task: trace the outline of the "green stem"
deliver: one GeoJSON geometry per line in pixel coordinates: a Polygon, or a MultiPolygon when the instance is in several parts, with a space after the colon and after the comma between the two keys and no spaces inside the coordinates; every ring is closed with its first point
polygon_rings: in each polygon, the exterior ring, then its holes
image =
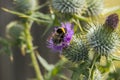
{"type": "Polygon", "coordinates": [[[34,49],[32,42],[32,38],[30,33],[31,25],[32,25],[30,21],[30,23],[28,22],[26,22],[25,25],[25,33],[26,37],[25,35],[26,39],[26,42],[28,51],[29,51],[32,62],[34,69],[36,74],[37,80],[43,80],[42,74],[41,73],[40,68],[37,61],[35,54],[34,49]]]}
{"type": "Polygon", "coordinates": [[[28,15],[18,12],[14,11],[4,8],[1,9],[12,14],[18,15],[20,17],[28,19],[28,18],[37,22],[44,23],[50,23],[50,21],[46,20],[41,20],[28,15]]]}
{"type": "Polygon", "coordinates": [[[79,28],[82,33],[83,31],[83,30],[78,19],[77,18],[77,23],[79,28]]]}
{"type": "Polygon", "coordinates": [[[89,22],[89,19],[85,17],[78,15],[74,15],[74,17],[82,21],[89,22]]]}
{"type": "Polygon", "coordinates": [[[120,56],[114,55],[115,54],[111,54],[109,57],[114,61],[115,60],[116,61],[120,61],[120,56]]]}
{"type": "Polygon", "coordinates": [[[89,73],[88,80],[93,80],[94,70],[95,64],[99,56],[99,55],[95,53],[92,61],[91,64],[89,73]]]}
{"type": "Polygon", "coordinates": [[[47,2],[37,7],[35,10],[38,10],[46,6],[49,6],[50,1],[47,1],[47,2]]]}

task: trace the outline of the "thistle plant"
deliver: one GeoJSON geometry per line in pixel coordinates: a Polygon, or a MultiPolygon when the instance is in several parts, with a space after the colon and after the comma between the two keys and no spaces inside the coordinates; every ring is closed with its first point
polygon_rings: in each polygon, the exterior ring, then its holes
{"type": "MultiPolygon", "coordinates": [[[[58,19],[60,17],[60,21],[65,22],[66,22],[66,20],[72,23],[74,23],[74,34],[68,44],[70,44],[61,49],[60,54],[61,55],[63,55],[66,59],[72,63],[75,63],[75,66],[72,68],[73,74],[71,78],[73,80],[100,80],[104,79],[102,75],[105,73],[107,73],[107,71],[103,73],[100,68],[101,67],[104,71],[103,65],[97,65],[102,62],[101,61],[102,57],[105,56],[106,58],[106,64],[107,68],[110,68],[111,63],[112,65],[112,60],[117,59],[119,60],[119,58],[118,57],[113,55],[118,48],[119,50],[119,37],[118,33],[116,29],[118,27],[119,19],[118,14],[112,14],[110,15],[106,18],[104,23],[103,23],[96,21],[95,23],[94,18],[94,17],[99,19],[101,14],[104,9],[104,5],[103,0],[92,0],[94,1],[87,0],[84,2],[85,1],[81,1],[81,5],[78,7],[73,6],[73,4],[76,5],[77,5],[74,0],[74,2],[67,0],[69,1],[59,1],[53,0],[52,3],[52,9],[55,14],[55,15],[58,19]],[[93,21],[89,21],[89,18],[93,19],[91,20],[93,21]],[[64,15],[66,18],[70,18],[69,19],[65,19],[64,15]],[[78,12],[77,13],[75,9],[77,9],[78,12]],[[77,29],[80,28],[80,31],[77,29]],[[66,14],[68,15],[70,16],[66,16],[66,14]],[[96,75],[96,73],[98,74],[100,75],[96,75]],[[80,7],[82,9],[79,9],[80,7]],[[59,16],[62,16],[62,19],[61,17],[59,16]],[[69,4],[70,2],[71,4],[69,4]],[[85,29],[85,33],[84,31],[85,29]],[[114,59],[113,58],[114,56],[114,59]],[[82,66],[83,65],[85,66],[82,66]]],[[[51,40],[53,41],[52,45],[56,46],[54,39],[55,35],[53,35],[51,40]]],[[[64,43],[64,38],[67,36],[63,36],[63,41],[60,41],[64,43]]],[[[61,38],[60,35],[57,40],[61,38]]],[[[48,47],[52,49],[54,48],[52,47],[48,47]]],[[[58,51],[60,50],[55,49],[58,51]]],[[[78,3],[79,5],[79,0],[78,3]]],[[[66,34],[65,32],[64,34],[66,34]]],[[[48,45],[50,45],[49,43],[48,45]]]]}
{"type": "Polygon", "coordinates": [[[77,35],[74,35],[71,41],[69,46],[63,50],[63,55],[71,61],[74,62],[81,62],[79,61],[83,62],[81,61],[87,61],[88,59],[88,51],[89,53],[88,47],[85,41],[81,39],[81,38],[80,34],[75,34],[77,35]]]}
{"type": "Polygon", "coordinates": [[[7,26],[6,29],[6,38],[0,38],[0,43],[3,47],[0,51],[0,53],[5,52],[9,54],[12,60],[14,60],[12,56],[14,55],[12,52],[12,48],[13,46],[17,46],[20,48],[23,55],[29,55],[31,59],[35,73],[36,73],[36,80],[57,80],[53,78],[58,76],[58,79],[69,80],[103,80],[107,79],[102,75],[109,73],[114,60],[120,60],[119,56],[115,55],[116,51],[119,51],[120,46],[119,23],[119,15],[116,13],[112,13],[118,10],[118,12],[120,7],[114,8],[109,9],[108,12],[110,12],[109,15],[104,13],[105,6],[104,5],[104,0],[51,0],[49,1],[45,4],[41,5],[37,4],[39,2],[36,0],[15,0],[13,1],[15,8],[14,6],[14,10],[10,10],[5,8],[1,8],[5,11],[18,16],[19,18],[15,21],[10,22],[7,26]],[[34,46],[33,42],[31,41],[33,40],[30,32],[32,25],[35,22],[48,26],[48,27],[45,32],[45,33],[49,30],[50,26],[54,27],[53,30],[49,36],[46,41],[46,45],[50,50],[51,52],[55,53],[59,53],[61,59],[59,60],[57,64],[50,64],[43,58],[39,55],[39,53],[34,46]],[[65,68],[71,70],[72,74],[73,75],[69,78],[63,75],[61,71],[65,68]],[[50,11],[49,14],[45,14],[39,11],[42,7],[46,6],[48,5],[50,11]],[[46,70],[43,75],[41,72],[40,67],[38,64],[37,58],[39,61],[45,69],[46,70]],[[102,18],[106,15],[108,16],[105,18],[103,23],[99,22],[101,20],[97,20],[102,18]],[[105,57],[104,62],[105,64],[102,63],[103,57],[105,57]]]}
{"type": "Polygon", "coordinates": [[[108,16],[104,24],[102,25],[93,25],[93,26],[89,31],[87,35],[88,36],[88,40],[90,44],[93,48],[93,49],[95,52],[96,53],[100,55],[104,55],[108,56],[109,54],[113,53],[113,51],[117,49],[115,48],[119,46],[119,36],[115,31],[116,27],[117,29],[118,23],[119,22],[118,15],[116,14],[110,14],[112,15],[108,16]]]}

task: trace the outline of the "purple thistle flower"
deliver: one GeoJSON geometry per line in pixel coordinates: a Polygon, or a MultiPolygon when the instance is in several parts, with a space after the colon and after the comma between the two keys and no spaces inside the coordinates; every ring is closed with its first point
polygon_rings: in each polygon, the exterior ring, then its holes
{"type": "Polygon", "coordinates": [[[118,26],[119,20],[118,14],[114,13],[114,14],[109,15],[106,20],[105,23],[105,25],[114,29],[118,26]]]}
{"type": "Polygon", "coordinates": [[[54,30],[54,31],[48,40],[47,39],[48,44],[48,48],[49,48],[56,52],[60,52],[61,53],[63,49],[64,48],[68,46],[69,45],[71,40],[74,33],[73,26],[74,25],[68,22],[65,23],[61,23],[61,26],[60,27],[56,27],[54,30]]]}

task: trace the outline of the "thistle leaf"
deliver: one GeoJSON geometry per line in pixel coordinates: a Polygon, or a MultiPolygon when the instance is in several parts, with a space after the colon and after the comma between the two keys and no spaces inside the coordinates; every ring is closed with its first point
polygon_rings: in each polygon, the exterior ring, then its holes
{"type": "Polygon", "coordinates": [[[46,70],[49,71],[53,70],[53,69],[55,66],[51,64],[48,64],[48,62],[38,54],[37,53],[37,57],[39,61],[46,70]]]}

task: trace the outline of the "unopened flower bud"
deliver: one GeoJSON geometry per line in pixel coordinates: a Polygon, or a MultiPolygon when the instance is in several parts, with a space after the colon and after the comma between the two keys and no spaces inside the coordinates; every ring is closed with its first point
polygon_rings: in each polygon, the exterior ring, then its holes
{"type": "Polygon", "coordinates": [[[114,29],[118,26],[119,20],[118,14],[114,13],[114,14],[109,15],[106,20],[105,22],[105,26],[110,27],[114,29]]]}
{"type": "Polygon", "coordinates": [[[52,0],[52,6],[53,10],[63,13],[67,13],[72,14],[77,13],[81,13],[84,8],[86,4],[85,5],[85,0],[52,0]]]}
{"type": "Polygon", "coordinates": [[[29,14],[35,10],[37,6],[37,0],[14,0],[15,8],[16,11],[23,13],[29,14]]]}
{"type": "Polygon", "coordinates": [[[89,52],[86,44],[83,40],[82,42],[82,39],[81,39],[79,34],[75,35],[74,35],[69,46],[63,49],[63,55],[69,60],[73,62],[77,62],[84,61],[88,60],[88,52],[89,52]]]}

